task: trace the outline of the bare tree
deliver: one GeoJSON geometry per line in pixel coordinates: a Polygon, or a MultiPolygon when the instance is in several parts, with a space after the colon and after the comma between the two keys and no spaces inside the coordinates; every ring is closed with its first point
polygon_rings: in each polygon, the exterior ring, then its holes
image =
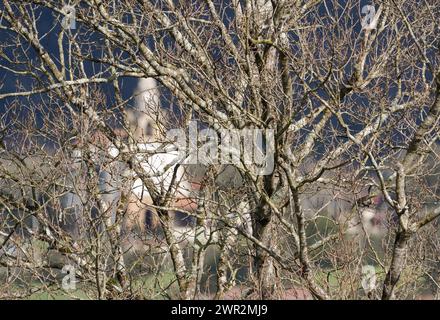
{"type": "Polygon", "coordinates": [[[4,0],[0,7],[1,34],[0,63],[1,71],[17,80],[12,89],[3,87],[0,92],[3,111],[1,122],[1,193],[0,266],[30,270],[33,276],[44,278],[40,269],[54,270],[47,253],[54,250],[75,265],[81,282],[93,284],[90,297],[144,297],[144,284],[138,285],[133,269],[147,261],[159,294],[187,299],[205,297],[224,298],[242,285],[242,298],[268,298],[310,297],[318,299],[355,298],[415,298],[422,291],[421,278],[438,292],[438,236],[436,219],[440,216],[438,175],[440,114],[439,9],[435,1],[379,1],[366,5],[359,1],[267,1],[263,0],[197,1],[147,0],[22,1],[4,0]],[[206,271],[212,249],[218,257],[215,272],[215,294],[204,288],[213,272],[206,271]],[[36,240],[49,248],[40,260],[27,251],[26,243],[32,248],[36,240]],[[379,285],[369,286],[362,271],[364,265],[372,265],[379,285]],[[172,281],[164,285],[159,279],[166,265],[172,269],[172,281]],[[139,89],[130,95],[125,82],[134,78],[140,79],[139,89]],[[44,16],[51,16],[50,22],[43,23],[44,16]],[[129,252],[135,261],[128,263],[129,252]]]}

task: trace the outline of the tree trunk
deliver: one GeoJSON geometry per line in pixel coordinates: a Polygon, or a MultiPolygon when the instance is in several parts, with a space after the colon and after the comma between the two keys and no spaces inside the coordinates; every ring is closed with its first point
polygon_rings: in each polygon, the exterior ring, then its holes
{"type": "Polygon", "coordinates": [[[407,231],[398,230],[396,237],[393,249],[393,254],[391,263],[390,268],[387,273],[384,283],[382,295],[382,300],[390,300],[395,298],[395,288],[400,278],[400,276],[405,264],[405,259],[408,247],[408,242],[411,236],[411,234],[407,231]]]}
{"type": "Polygon", "coordinates": [[[234,285],[235,279],[232,279],[232,281],[228,280],[229,261],[229,257],[232,251],[233,247],[237,242],[238,232],[234,229],[230,229],[226,228],[222,233],[223,238],[220,242],[220,255],[217,268],[217,291],[214,299],[218,300],[223,299],[224,294],[228,291],[232,282],[232,286],[234,285]]]}
{"type": "MultiPolygon", "coordinates": [[[[255,255],[253,263],[254,270],[258,283],[258,291],[260,299],[269,299],[273,294],[276,288],[274,278],[274,269],[273,260],[266,251],[259,246],[255,244],[255,255]]],[[[272,241],[274,239],[273,234],[274,229],[271,222],[271,213],[270,208],[265,204],[263,204],[257,209],[253,227],[254,233],[254,237],[260,240],[266,247],[271,248],[273,244],[272,241]]]]}
{"type": "Polygon", "coordinates": [[[168,212],[160,210],[159,213],[161,217],[160,221],[165,237],[166,242],[169,248],[171,258],[176,276],[180,294],[180,299],[186,300],[191,298],[188,294],[188,290],[187,269],[186,267],[183,253],[178,243],[176,238],[173,234],[172,229],[172,221],[169,217],[168,212]]]}

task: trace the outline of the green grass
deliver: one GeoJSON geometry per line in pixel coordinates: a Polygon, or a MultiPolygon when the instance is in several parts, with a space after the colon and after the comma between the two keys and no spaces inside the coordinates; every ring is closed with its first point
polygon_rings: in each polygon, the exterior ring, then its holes
{"type": "Polygon", "coordinates": [[[36,292],[30,295],[27,299],[30,300],[89,300],[90,298],[83,290],[79,289],[71,291],[65,291],[61,289],[57,289],[49,292],[45,291],[42,291],[36,292]]]}

